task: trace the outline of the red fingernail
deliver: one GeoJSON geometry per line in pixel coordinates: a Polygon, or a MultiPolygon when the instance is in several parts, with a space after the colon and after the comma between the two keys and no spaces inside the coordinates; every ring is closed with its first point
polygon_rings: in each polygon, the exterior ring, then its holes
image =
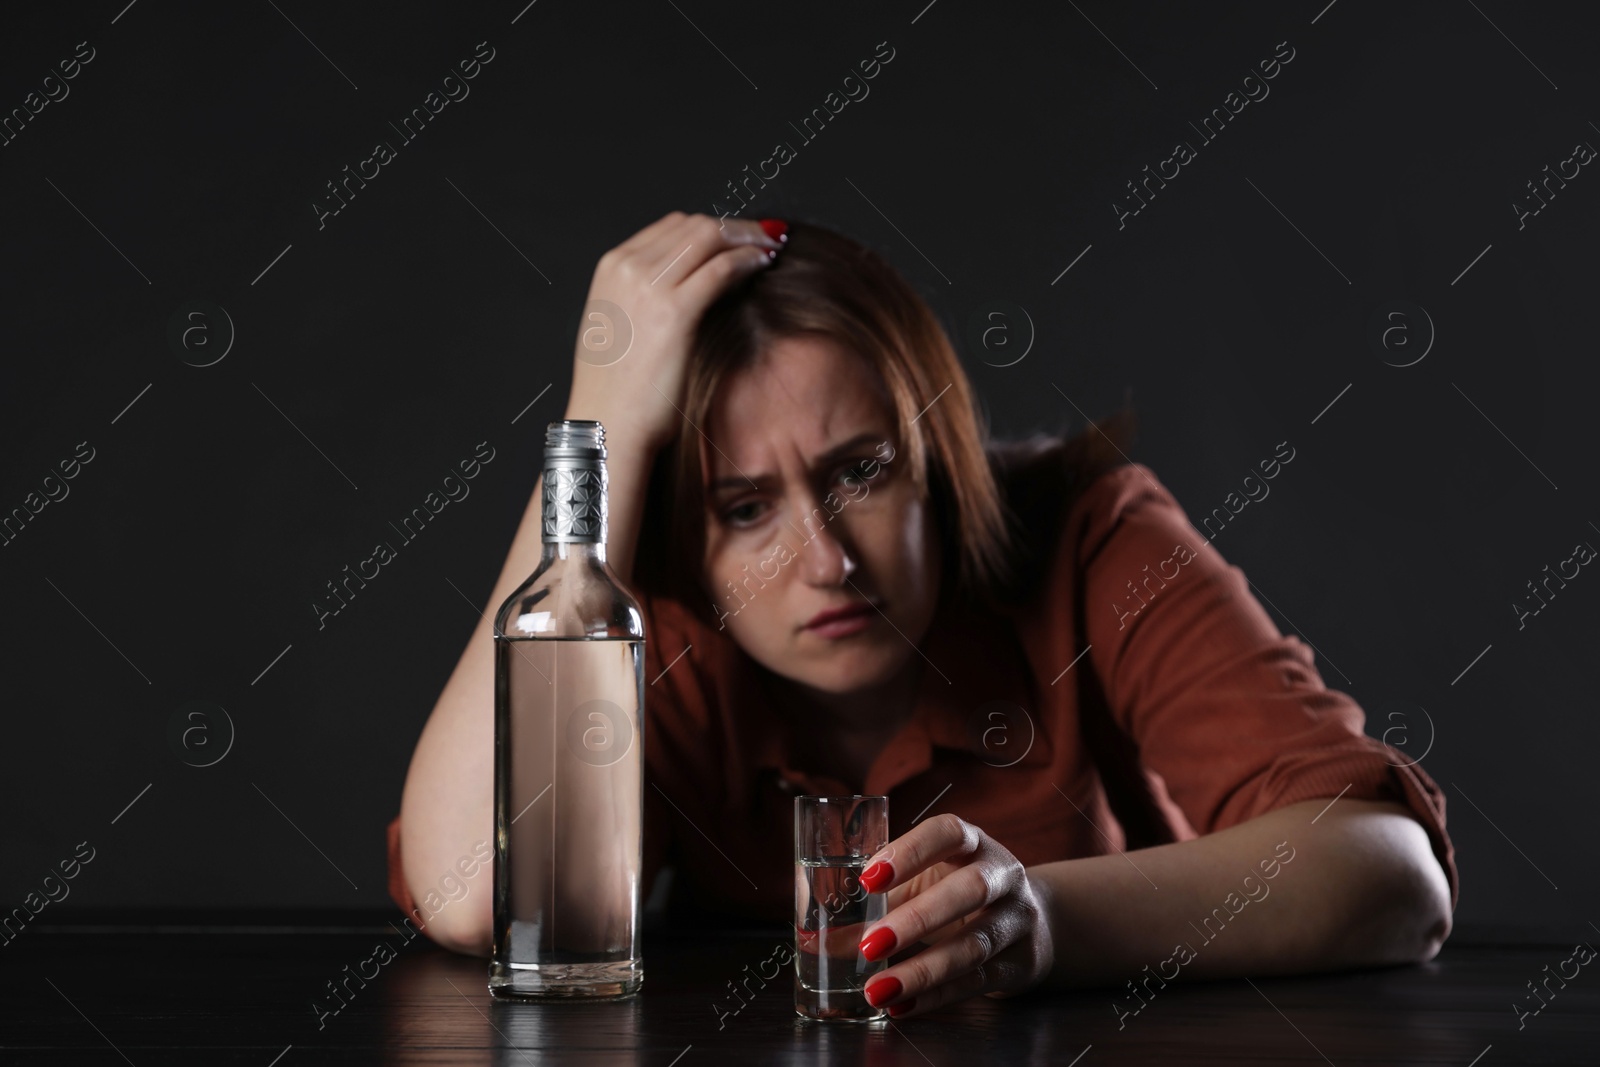
{"type": "Polygon", "coordinates": [[[884,861],[879,861],[872,864],[864,870],[860,876],[860,883],[871,893],[879,892],[893,879],[893,871],[891,865],[884,861]]]}
{"type": "Polygon", "coordinates": [[[888,976],[866,987],[865,994],[867,1001],[874,1007],[880,1007],[885,1002],[892,999],[900,994],[903,988],[902,983],[896,978],[888,976]]]}
{"type": "Polygon", "coordinates": [[[759,220],[759,224],[768,237],[783,242],[787,241],[788,224],[783,220],[772,218],[764,218],[759,220]]]}
{"type": "Polygon", "coordinates": [[[909,1000],[891,1005],[887,1009],[890,1016],[894,1017],[898,1017],[914,1009],[915,1005],[915,997],[909,1000]]]}
{"type": "Polygon", "coordinates": [[[859,948],[864,957],[869,961],[875,961],[884,956],[893,949],[896,942],[896,936],[893,930],[887,927],[880,927],[860,942],[859,948]]]}

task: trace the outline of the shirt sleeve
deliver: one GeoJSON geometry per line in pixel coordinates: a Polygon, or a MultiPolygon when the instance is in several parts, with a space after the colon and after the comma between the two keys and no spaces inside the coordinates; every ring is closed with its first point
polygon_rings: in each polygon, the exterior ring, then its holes
{"type": "Polygon", "coordinates": [[[1445,797],[1432,778],[1402,752],[1364,734],[1365,712],[1351,696],[1326,687],[1305,641],[1280,633],[1238,567],[1228,564],[1209,540],[1194,528],[1171,493],[1141,464],[1130,464],[1098,479],[1076,504],[1080,571],[1085,586],[1085,626],[1090,658],[1118,724],[1136,742],[1143,764],[1161,777],[1169,795],[1200,835],[1226,828],[1292,803],[1322,797],[1396,801],[1407,806],[1423,828],[1448,881],[1453,909],[1459,894],[1454,849],[1445,827],[1445,797]]]}

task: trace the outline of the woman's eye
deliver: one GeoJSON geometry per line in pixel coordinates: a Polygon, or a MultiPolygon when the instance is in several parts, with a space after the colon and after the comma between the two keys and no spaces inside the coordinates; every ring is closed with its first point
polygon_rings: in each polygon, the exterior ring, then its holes
{"type": "MultiPolygon", "coordinates": [[[[843,467],[839,472],[838,481],[852,488],[868,483],[871,480],[865,470],[867,460],[843,467]]],[[[882,473],[881,468],[878,474],[882,473]]]]}
{"type": "Polygon", "coordinates": [[[723,517],[725,522],[733,526],[747,525],[754,521],[759,515],[760,504],[756,502],[747,502],[725,511],[723,517]]]}

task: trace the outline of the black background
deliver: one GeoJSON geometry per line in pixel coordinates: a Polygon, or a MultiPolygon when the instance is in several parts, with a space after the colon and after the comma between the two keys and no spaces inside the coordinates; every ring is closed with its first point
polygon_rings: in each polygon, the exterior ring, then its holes
{"type": "MultiPolygon", "coordinates": [[[[724,185],[787,140],[798,152],[746,212],[823,222],[882,250],[944,317],[999,435],[1081,427],[1131,395],[1143,428],[1132,458],[1151,465],[1198,523],[1286,440],[1297,457],[1213,542],[1267,597],[1279,626],[1313,643],[1324,678],[1368,708],[1368,730],[1418,758],[1444,788],[1463,879],[1457,931],[1588,937],[1600,875],[1589,831],[1596,732],[1589,666],[1600,632],[1600,578],[1584,572],[1519,631],[1512,602],[1583,540],[1600,546],[1595,470],[1593,340],[1583,336],[1600,192],[1587,168],[1520,229],[1513,203],[1582,141],[1598,145],[1593,13],[1577,5],[1488,3],[992,4],[728,3],[214,4],[109,1],[10,12],[0,47],[0,110],[9,113],[86,39],[96,56],[0,154],[4,294],[0,510],[8,514],[84,441],[96,458],[0,552],[0,594],[7,608],[0,909],[11,910],[86,839],[98,853],[42,922],[107,908],[386,908],[384,839],[416,737],[487,596],[537,473],[544,422],[562,415],[579,313],[596,257],[666,211],[729,208],[724,185]],[[346,609],[319,628],[312,602],[485,440],[495,459],[346,609]],[[482,42],[495,57],[411,144],[390,130],[482,42]],[[791,128],[886,40],[895,57],[812,143],[791,128]],[[968,327],[996,300],[1025,310],[1036,336],[1022,361],[973,346],[968,327]],[[169,324],[196,299],[223,307],[237,334],[227,356],[168,343],[169,324]],[[1192,129],[1283,43],[1295,56],[1210,144],[1192,129]],[[1182,138],[1198,156],[1121,229],[1112,206],[1182,138]],[[383,139],[397,158],[320,230],[313,204],[383,139]],[[235,735],[225,758],[199,768],[227,739],[219,714],[186,750],[168,735],[188,700],[225,708],[235,735]],[[1372,318],[1396,300],[1412,308],[1386,353],[1372,318]]],[[[226,327],[213,311],[201,336],[221,345],[226,327]]]]}

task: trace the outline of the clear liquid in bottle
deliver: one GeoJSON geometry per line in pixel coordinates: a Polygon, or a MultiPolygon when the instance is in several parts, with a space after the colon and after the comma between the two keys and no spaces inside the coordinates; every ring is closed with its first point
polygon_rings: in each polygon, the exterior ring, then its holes
{"type": "Polygon", "coordinates": [[[495,769],[494,942],[488,987],[494,996],[516,998],[612,998],[634,994],[643,982],[640,922],[642,861],[644,630],[637,605],[605,563],[605,486],[603,434],[597,422],[553,422],[547,434],[544,501],[544,550],[539,569],[502,605],[495,619],[495,769]]]}

